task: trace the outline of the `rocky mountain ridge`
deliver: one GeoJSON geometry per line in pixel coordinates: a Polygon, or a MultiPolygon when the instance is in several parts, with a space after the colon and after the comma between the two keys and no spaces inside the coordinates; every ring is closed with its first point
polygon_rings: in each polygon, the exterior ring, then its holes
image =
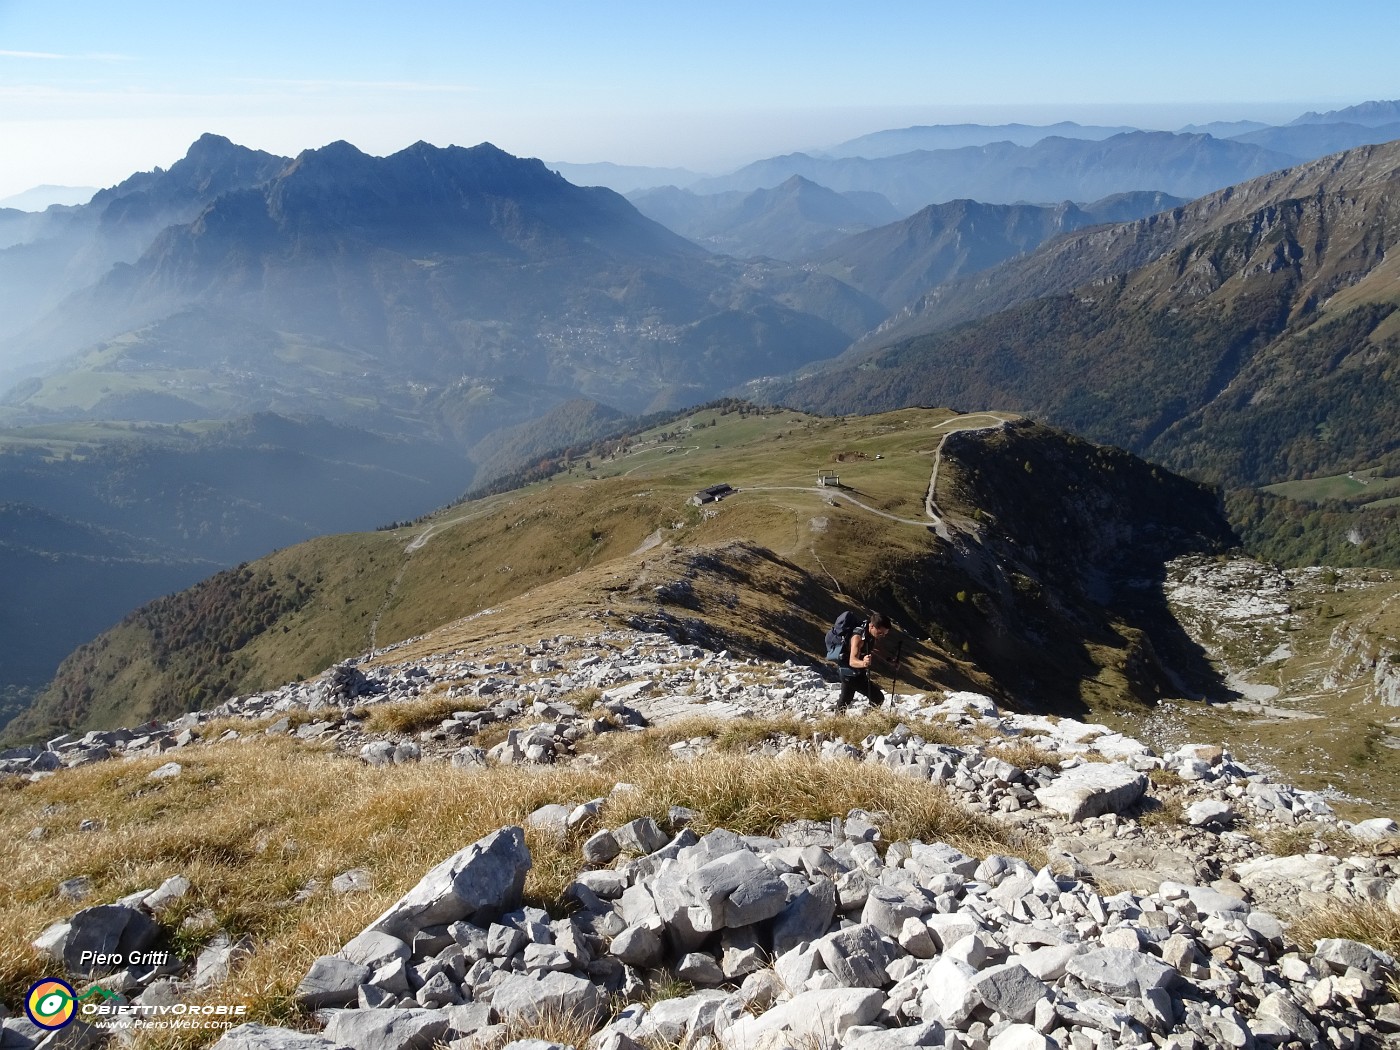
{"type": "Polygon", "coordinates": [[[162,230],[171,225],[189,222],[220,195],[266,182],[286,165],[289,159],[235,145],[223,136],[205,134],[192,144],[184,157],[166,169],[137,173],[117,185],[97,191],[86,204],[51,209],[26,217],[21,230],[8,236],[14,239],[0,253],[0,339],[5,341],[5,371],[42,360],[42,331],[35,338],[16,341],[14,337],[40,320],[69,294],[103,277],[114,265],[134,263],[162,230]]]}
{"type": "MultiPolygon", "coordinates": [[[[883,315],[883,309],[843,284],[774,263],[752,268],[710,254],[644,217],[611,190],[577,188],[536,161],[515,158],[491,146],[436,148],[422,142],[382,159],[338,143],[304,153],[258,184],[215,195],[191,222],[167,226],[132,265],[113,269],[23,336],[23,353],[51,357],[86,351],[66,372],[143,376],[213,417],[227,413],[216,394],[234,395],[244,409],[267,409],[269,395],[335,419],[345,416],[347,400],[380,409],[379,428],[417,417],[415,430],[452,425],[449,411],[431,412],[440,397],[454,403],[475,384],[524,383],[545,407],[583,393],[630,412],[703,399],[758,371],[777,371],[839,350],[883,315]],[[215,319],[169,359],[158,354],[160,329],[194,314],[215,319]],[[268,368],[294,376],[269,392],[254,380],[268,368]]],[[[59,380],[41,380],[10,400],[16,411],[29,406],[43,419],[77,406],[52,399],[59,380]]]]}

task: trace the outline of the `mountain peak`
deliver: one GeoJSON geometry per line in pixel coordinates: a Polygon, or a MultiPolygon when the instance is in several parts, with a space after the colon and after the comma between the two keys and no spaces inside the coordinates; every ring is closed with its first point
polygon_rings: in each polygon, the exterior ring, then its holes
{"type": "Polygon", "coordinates": [[[211,197],[228,189],[260,182],[272,177],[286,162],[286,158],[234,143],[228,137],[206,132],[193,142],[183,158],[172,165],[166,174],[168,178],[211,197]]]}
{"type": "Polygon", "coordinates": [[[336,140],[321,147],[301,151],[294,160],[298,164],[302,164],[308,161],[317,162],[333,162],[368,159],[370,155],[365,153],[346,140],[336,140]]]}
{"type": "Polygon", "coordinates": [[[244,148],[235,145],[228,137],[209,132],[205,132],[188,149],[184,159],[193,160],[211,156],[218,156],[244,148]]]}
{"type": "Polygon", "coordinates": [[[137,214],[143,215],[168,208],[177,209],[169,217],[188,221],[189,215],[181,214],[190,206],[201,206],[230,190],[260,184],[272,178],[287,162],[286,158],[240,145],[221,135],[206,132],[192,143],[185,155],[168,169],[157,168],[132,175],[117,186],[102,190],[93,196],[91,204],[107,223],[122,222],[137,214]]]}

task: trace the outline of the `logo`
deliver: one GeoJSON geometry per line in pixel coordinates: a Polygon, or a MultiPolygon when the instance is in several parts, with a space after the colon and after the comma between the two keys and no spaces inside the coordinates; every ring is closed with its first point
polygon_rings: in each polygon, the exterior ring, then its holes
{"type": "Polygon", "coordinates": [[[76,1007],[76,994],[69,984],[59,979],[47,978],[33,985],[28,992],[25,1003],[26,1014],[35,1025],[46,1030],[57,1030],[69,1024],[73,1019],[76,1007]]]}

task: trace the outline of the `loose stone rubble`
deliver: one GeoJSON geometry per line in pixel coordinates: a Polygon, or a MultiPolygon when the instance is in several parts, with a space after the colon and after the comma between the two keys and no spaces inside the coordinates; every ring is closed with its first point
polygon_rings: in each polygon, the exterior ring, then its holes
{"type": "MultiPolygon", "coordinates": [[[[825,822],[792,822],[770,838],[690,831],[689,811],[605,827],[606,799],[541,807],[527,822],[538,832],[582,843],[566,919],[520,903],[530,859],[521,828],[504,828],[453,853],[336,954],[317,959],[304,974],[296,999],[324,1028],[320,1035],[246,1024],[224,1035],[220,1047],[487,1047],[505,1036],[504,1023],[573,1014],[596,1028],[589,1050],[621,1050],[656,1043],[708,1048],[941,1046],[977,1050],[1400,1045],[1400,1007],[1389,996],[1395,961],[1357,941],[1291,942],[1288,916],[1334,902],[1385,902],[1400,911],[1400,863],[1388,856],[1329,854],[1322,837],[1387,842],[1400,832],[1393,821],[1341,822],[1321,795],[1272,782],[1216,746],[1188,745],[1164,755],[1105,727],[1065,718],[1008,714],[977,693],[899,697],[900,725],[860,740],[777,736],[754,746],[758,753],[808,752],[828,761],[878,762],[907,777],[940,784],[966,807],[1013,826],[1044,847],[1051,864],[1037,870],[1014,856],[969,857],[943,842],[886,841],[882,814],[854,811],[825,822]],[[1258,841],[1278,828],[1319,835],[1313,853],[1275,858],[1258,841]],[[657,999],[663,974],[688,983],[691,993],[657,999]]],[[[59,739],[0,754],[0,773],[37,780],[89,762],[153,756],[264,733],[335,750],[377,767],[436,760],[463,772],[491,765],[589,761],[576,747],[585,737],[692,714],[730,718],[828,712],[836,690],[813,668],[746,661],[634,630],[587,639],[550,638],[520,651],[383,666],[341,665],[314,682],[289,685],[167,723],[59,739]],[[441,695],[463,703],[434,728],[371,737],[364,712],[378,705],[441,695]],[[505,738],[487,749],[470,742],[484,727],[504,728],[505,738]]],[[[196,988],[215,986],[255,944],[215,940],[199,957],[155,969],[81,972],[74,959],[93,944],[126,953],[155,942],[161,910],[189,885],[175,880],[154,892],[81,910],[34,941],[69,973],[98,979],[129,1002],[169,1002],[196,988]]],[[[4,1017],[3,1050],[39,1044],[24,1017],[4,1017]]],[[[672,747],[677,761],[695,760],[714,744],[704,735],[672,747]]],[[[338,876],[336,893],[373,889],[366,871],[338,876]]],[[[55,892],[82,903],[91,890],[75,878],[55,892]]],[[[152,784],[182,775],[181,764],[168,761],[152,784]]]]}
{"type": "MultiPolygon", "coordinates": [[[[1153,893],[1103,893],[1084,882],[1009,856],[970,857],[943,843],[881,842],[878,815],[856,812],[829,822],[793,821],[771,838],[679,829],[669,840],[605,867],[583,870],[565,894],[578,908],[564,919],[520,904],[520,887],[529,859],[520,828],[504,828],[448,859],[337,954],[315,960],[295,994],[324,1026],[325,1042],[287,1045],[405,1048],[443,1041],[455,1050],[497,1045],[509,1022],[572,1014],[593,1026],[592,1050],[664,1045],[717,1048],[843,1047],[1056,1048],[1356,1047],[1400,1040],[1400,1011],[1382,983],[1395,973],[1395,960],[1359,942],[1340,939],[1296,946],[1277,916],[1252,904],[1244,884],[1208,887],[1165,882],[1153,893]],[[656,1000],[648,991],[662,972],[681,976],[695,988],[687,994],[656,1000]]],[[[267,1030],[248,1026],[225,1035],[220,1048],[270,1045],[267,1030]]],[[[616,827],[607,831],[630,842],[656,842],[616,827]]]]}

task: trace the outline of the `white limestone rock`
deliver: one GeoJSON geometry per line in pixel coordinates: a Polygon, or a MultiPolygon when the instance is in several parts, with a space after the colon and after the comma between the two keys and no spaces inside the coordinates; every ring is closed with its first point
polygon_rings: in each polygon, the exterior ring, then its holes
{"type": "Polygon", "coordinates": [[[1062,773],[1052,784],[1034,791],[1037,801],[1045,808],[1061,814],[1074,823],[1107,813],[1122,813],[1136,804],[1144,794],[1148,781],[1144,774],[1122,764],[1088,763],[1062,773]]]}

